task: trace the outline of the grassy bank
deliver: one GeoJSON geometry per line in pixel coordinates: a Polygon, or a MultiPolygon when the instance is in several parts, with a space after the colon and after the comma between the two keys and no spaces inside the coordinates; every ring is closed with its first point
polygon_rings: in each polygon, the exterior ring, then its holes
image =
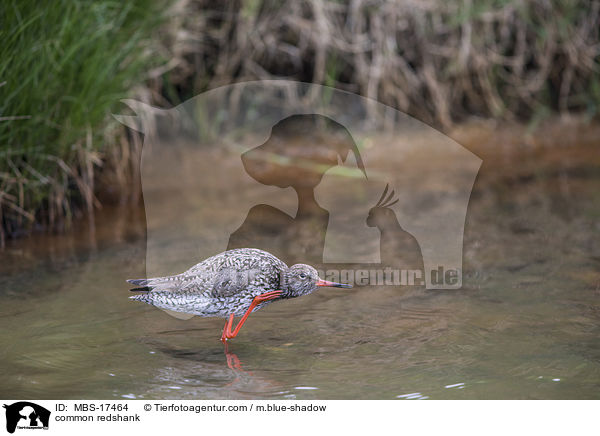
{"type": "Polygon", "coordinates": [[[203,91],[237,81],[279,78],[293,79],[333,86],[373,98],[443,129],[474,116],[535,124],[541,119],[558,114],[578,113],[593,119],[600,109],[600,1],[497,0],[416,2],[408,0],[385,2],[358,0],[348,3],[336,1],[205,0],[59,1],[46,8],[31,0],[6,0],[0,11],[0,148],[0,243],[35,226],[63,227],[77,211],[91,211],[97,202],[99,168],[103,166],[102,177],[123,194],[128,193],[135,178],[141,143],[110,118],[110,112],[123,112],[118,102],[123,97],[141,98],[161,106],[176,104],[203,91]]]}
{"type": "Polygon", "coordinates": [[[156,53],[156,42],[153,34],[164,19],[164,2],[153,0],[138,0],[126,2],[105,1],[57,1],[45,7],[32,0],[7,0],[2,3],[0,23],[0,170],[0,200],[1,242],[36,223],[61,226],[68,222],[76,210],[91,209],[94,205],[96,169],[104,164],[111,151],[119,147],[122,131],[110,117],[120,98],[130,96],[135,86],[143,82],[151,68],[161,62],[156,53]]]}

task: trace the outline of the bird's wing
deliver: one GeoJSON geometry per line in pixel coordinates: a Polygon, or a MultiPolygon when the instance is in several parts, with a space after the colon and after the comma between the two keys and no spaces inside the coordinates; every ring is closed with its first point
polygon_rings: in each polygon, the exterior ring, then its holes
{"type": "Polygon", "coordinates": [[[181,274],[178,275],[144,279],[130,279],[126,281],[134,285],[139,286],[139,288],[131,290],[144,290],[148,291],[165,290],[175,290],[181,287],[182,284],[186,282],[186,277],[181,274]]]}
{"type": "Polygon", "coordinates": [[[251,268],[239,270],[232,268],[223,268],[216,272],[212,286],[211,295],[216,298],[221,298],[233,296],[247,289],[249,284],[253,282],[260,270],[251,268]]]}

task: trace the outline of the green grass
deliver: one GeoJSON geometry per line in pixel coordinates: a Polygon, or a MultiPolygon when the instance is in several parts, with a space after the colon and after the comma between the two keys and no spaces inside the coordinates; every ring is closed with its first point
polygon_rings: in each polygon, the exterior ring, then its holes
{"type": "Polygon", "coordinates": [[[86,1],[58,0],[45,5],[35,0],[4,0],[0,6],[0,135],[0,227],[9,232],[25,225],[35,217],[45,221],[69,217],[73,198],[89,199],[84,193],[93,182],[89,170],[101,162],[98,157],[106,145],[105,133],[111,122],[110,113],[117,108],[119,99],[130,96],[131,87],[144,82],[146,72],[161,61],[151,49],[153,41],[164,17],[165,1],[148,0],[110,1],[86,1]]]}

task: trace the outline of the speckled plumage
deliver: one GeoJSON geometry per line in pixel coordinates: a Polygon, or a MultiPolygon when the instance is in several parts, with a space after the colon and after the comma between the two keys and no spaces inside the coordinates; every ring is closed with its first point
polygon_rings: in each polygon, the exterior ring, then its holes
{"type": "MultiPolygon", "coordinates": [[[[291,269],[301,267],[309,270],[311,279],[319,280],[315,269],[306,265],[296,265],[290,268],[283,262],[269,253],[262,250],[251,248],[241,248],[227,251],[206,259],[181,274],[157,278],[134,280],[127,280],[148,292],[130,297],[135,300],[141,301],[163,309],[206,317],[227,317],[231,314],[241,316],[249,308],[254,297],[269,291],[282,290],[282,295],[277,299],[290,298],[311,292],[317,287],[313,287],[305,292],[295,292],[287,286],[287,277],[291,269]]],[[[265,301],[257,306],[254,311],[263,307],[272,301],[265,301]]]]}

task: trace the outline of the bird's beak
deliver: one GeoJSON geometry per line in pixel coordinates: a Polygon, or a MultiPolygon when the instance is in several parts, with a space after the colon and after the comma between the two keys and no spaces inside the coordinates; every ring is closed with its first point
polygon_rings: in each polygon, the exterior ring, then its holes
{"type": "Polygon", "coordinates": [[[322,287],[328,287],[347,288],[352,288],[352,286],[350,285],[333,282],[319,279],[316,284],[317,286],[322,287]]]}

